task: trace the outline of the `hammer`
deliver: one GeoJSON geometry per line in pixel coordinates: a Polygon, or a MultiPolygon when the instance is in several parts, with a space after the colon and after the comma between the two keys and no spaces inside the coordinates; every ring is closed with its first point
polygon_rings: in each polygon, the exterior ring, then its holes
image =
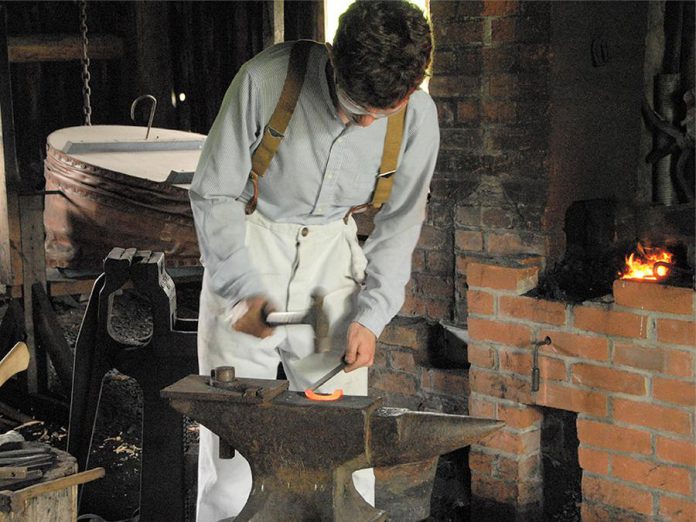
{"type": "Polygon", "coordinates": [[[269,326],[298,325],[304,324],[312,326],[314,330],[314,337],[315,353],[321,353],[330,351],[329,320],[324,308],[324,297],[323,293],[316,293],[312,295],[312,303],[309,309],[304,311],[290,312],[272,312],[266,315],[265,321],[269,326]]]}

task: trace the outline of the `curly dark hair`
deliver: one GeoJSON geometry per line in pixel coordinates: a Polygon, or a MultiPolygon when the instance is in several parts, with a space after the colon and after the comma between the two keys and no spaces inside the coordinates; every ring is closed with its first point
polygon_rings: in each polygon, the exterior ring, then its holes
{"type": "Polygon", "coordinates": [[[338,83],[356,102],[374,108],[382,109],[391,107],[413,91],[423,80],[431,61],[433,43],[430,25],[420,8],[407,1],[387,1],[357,0],[340,17],[337,31],[333,43],[333,60],[338,83]]]}

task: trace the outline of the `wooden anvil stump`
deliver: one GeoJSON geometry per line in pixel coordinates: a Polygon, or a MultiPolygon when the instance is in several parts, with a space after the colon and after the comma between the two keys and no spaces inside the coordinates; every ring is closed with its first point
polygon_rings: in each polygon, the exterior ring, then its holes
{"type": "Polygon", "coordinates": [[[307,399],[303,393],[287,391],[288,381],[236,379],[226,387],[212,386],[206,376],[191,375],[162,390],[162,394],[176,410],[204,425],[220,437],[222,446],[227,445],[242,453],[250,464],[253,480],[252,490],[247,503],[235,521],[322,521],[355,522],[388,520],[388,514],[369,505],[356,491],[352,482],[352,473],[358,469],[420,461],[467,446],[504,425],[501,421],[457,415],[411,411],[406,409],[381,407],[381,398],[346,396],[337,401],[318,402],[307,399]]]}

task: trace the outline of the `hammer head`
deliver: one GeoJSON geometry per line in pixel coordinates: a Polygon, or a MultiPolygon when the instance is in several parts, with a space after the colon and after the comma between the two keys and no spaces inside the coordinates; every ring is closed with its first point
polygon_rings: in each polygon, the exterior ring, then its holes
{"type": "Polygon", "coordinates": [[[329,333],[329,322],[328,315],[325,310],[324,303],[324,294],[316,292],[312,297],[312,304],[309,316],[313,316],[314,337],[315,353],[329,352],[331,349],[331,339],[329,333]]]}
{"type": "Polygon", "coordinates": [[[312,327],[314,331],[314,338],[315,352],[320,353],[331,351],[331,341],[329,333],[329,318],[324,305],[324,293],[321,291],[316,291],[311,297],[311,305],[308,310],[300,312],[273,312],[268,314],[265,319],[266,323],[272,326],[291,325],[308,325],[312,327]]]}

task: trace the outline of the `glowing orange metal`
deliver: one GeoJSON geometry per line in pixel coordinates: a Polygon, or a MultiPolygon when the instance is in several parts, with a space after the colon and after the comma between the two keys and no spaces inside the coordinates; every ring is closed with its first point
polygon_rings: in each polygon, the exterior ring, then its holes
{"type": "Polygon", "coordinates": [[[306,389],[304,393],[307,398],[311,400],[320,401],[334,401],[340,399],[343,395],[343,390],[339,389],[329,394],[317,393],[310,389],[306,389]]]}

